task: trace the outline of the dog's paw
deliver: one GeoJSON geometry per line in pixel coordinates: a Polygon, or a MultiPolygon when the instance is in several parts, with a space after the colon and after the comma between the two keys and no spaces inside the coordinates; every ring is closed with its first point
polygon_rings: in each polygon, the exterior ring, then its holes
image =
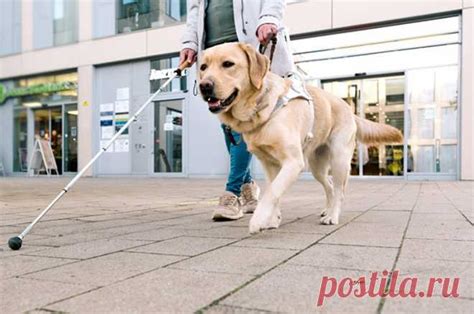
{"type": "Polygon", "coordinates": [[[268,229],[274,229],[278,228],[281,222],[281,214],[279,213],[273,216],[268,218],[260,217],[259,216],[254,214],[254,215],[251,219],[249,225],[249,230],[250,234],[255,234],[268,229]]]}
{"type": "Polygon", "coordinates": [[[327,214],[320,219],[320,223],[324,225],[337,225],[339,222],[339,217],[335,215],[327,215],[327,214]]]}
{"type": "Polygon", "coordinates": [[[327,208],[325,208],[320,212],[320,216],[322,217],[325,217],[327,214],[327,208]]]}

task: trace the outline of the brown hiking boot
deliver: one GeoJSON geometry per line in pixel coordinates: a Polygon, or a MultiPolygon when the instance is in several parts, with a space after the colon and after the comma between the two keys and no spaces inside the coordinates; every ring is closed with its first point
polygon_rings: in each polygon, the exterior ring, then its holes
{"type": "Polygon", "coordinates": [[[260,189],[256,183],[256,182],[253,181],[251,182],[243,185],[242,188],[241,203],[242,201],[242,211],[245,213],[253,213],[255,210],[258,204],[258,198],[260,193],[260,189]]]}
{"type": "Polygon", "coordinates": [[[219,199],[219,204],[212,214],[212,219],[216,221],[223,220],[235,220],[243,217],[243,213],[239,203],[239,199],[236,195],[231,192],[226,191],[219,199]]]}

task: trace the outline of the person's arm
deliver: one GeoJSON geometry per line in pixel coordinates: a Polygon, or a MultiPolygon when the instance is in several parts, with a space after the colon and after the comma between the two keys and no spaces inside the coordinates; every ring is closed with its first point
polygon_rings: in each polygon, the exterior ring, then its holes
{"type": "Polygon", "coordinates": [[[284,11],[286,3],[285,0],[263,0],[262,9],[260,13],[256,34],[259,40],[262,44],[268,41],[271,37],[277,33],[278,29],[282,23],[284,11]]]}
{"type": "Polygon", "coordinates": [[[278,28],[281,26],[283,18],[285,6],[286,6],[286,0],[263,0],[262,9],[259,17],[259,21],[257,26],[257,30],[262,24],[274,24],[278,28]]]}
{"type": "Polygon", "coordinates": [[[182,44],[182,47],[180,55],[180,64],[186,60],[192,63],[194,63],[196,59],[197,52],[199,47],[197,30],[198,26],[198,20],[199,6],[200,0],[191,0],[189,8],[187,15],[187,19],[186,28],[181,40],[182,44]]]}

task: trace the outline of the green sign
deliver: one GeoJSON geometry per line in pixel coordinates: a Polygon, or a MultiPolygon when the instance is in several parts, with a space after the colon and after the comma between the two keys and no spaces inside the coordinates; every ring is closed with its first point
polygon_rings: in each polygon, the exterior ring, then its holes
{"type": "Polygon", "coordinates": [[[23,87],[6,90],[4,86],[0,84],[0,105],[8,98],[13,97],[18,97],[37,94],[50,93],[68,90],[72,90],[77,89],[77,82],[67,81],[63,81],[65,82],[53,83],[41,84],[28,87],[23,87]]]}

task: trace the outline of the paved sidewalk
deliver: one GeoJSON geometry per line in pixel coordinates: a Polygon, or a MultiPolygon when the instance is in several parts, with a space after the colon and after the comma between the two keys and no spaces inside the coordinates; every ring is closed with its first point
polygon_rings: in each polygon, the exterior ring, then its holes
{"type": "Polygon", "coordinates": [[[325,203],[323,189],[315,181],[299,181],[284,198],[282,227],[250,237],[247,228],[250,215],[238,221],[217,223],[210,220],[211,211],[223,186],[223,180],[132,178],[118,178],[82,179],[33,230],[26,238],[20,251],[11,251],[6,245],[8,238],[18,234],[62,188],[68,179],[38,179],[9,178],[0,180],[0,308],[3,313],[18,313],[28,311],[39,313],[54,311],[78,313],[157,312],[251,313],[270,312],[305,313],[309,312],[408,313],[472,313],[474,306],[473,240],[474,236],[473,182],[407,182],[399,180],[350,180],[340,224],[336,226],[320,226],[318,214],[325,203]],[[431,298],[349,297],[327,297],[320,308],[316,304],[324,276],[356,279],[385,271],[399,270],[401,278],[417,277],[420,287],[426,287],[430,277],[451,278],[459,277],[459,297],[443,298],[439,287],[431,298]]]}

